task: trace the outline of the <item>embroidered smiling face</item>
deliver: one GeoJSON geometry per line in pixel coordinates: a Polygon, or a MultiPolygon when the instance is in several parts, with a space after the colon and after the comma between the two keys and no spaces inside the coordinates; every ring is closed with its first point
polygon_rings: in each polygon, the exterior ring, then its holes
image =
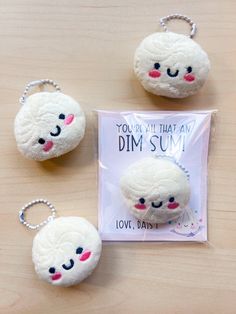
{"type": "Polygon", "coordinates": [[[40,278],[54,285],[68,286],[77,284],[89,276],[98,263],[101,252],[101,241],[97,231],[94,226],[85,219],[80,217],[60,217],[51,222],[40,230],[34,239],[33,243],[32,254],[36,272],[40,278]]]}
{"type": "Polygon", "coordinates": [[[85,116],[80,106],[75,100],[68,96],[59,92],[42,92],[31,95],[27,98],[25,103],[17,114],[15,121],[15,135],[19,151],[28,158],[41,161],[62,155],[74,149],[79,143],[84,136],[85,126],[85,116]]]}
{"type": "Polygon", "coordinates": [[[129,167],[121,179],[121,189],[127,205],[134,216],[141,220],[153,223],[164,223],[177,218],[182,215],[189,200],[190,190],[188,179],[183,170],[171,160],[162,158],[146,158],[137,162],[129,167]]]}
{"type": "Polygon", "coordinates": [[[164,33],[155,33],[145,38],[137,48],[134,59],[134,70],[138,78],[145,89],[153,94],[176,98],[183,98],[195,94],[203,85],[207,78],[210,67],[210,63],[207,55],[198,44],[187,36],[170,32],[164,33]]]}

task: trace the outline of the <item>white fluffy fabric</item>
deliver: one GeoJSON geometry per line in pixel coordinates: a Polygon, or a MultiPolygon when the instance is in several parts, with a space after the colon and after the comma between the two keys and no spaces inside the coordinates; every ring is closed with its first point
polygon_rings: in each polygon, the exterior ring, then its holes
{"type": "Polygon", "coordinates": [[[195,94],[203,85],[207,78],[210,67],[210,63],[206,53],[195,41],[184,35],[171,32],[157,32],[146,37],[137,48],[134,59],[134,70],[138,78],[145,89],[153,94],[175,98],[183,98],[195,94]],[[155,68],[154,64],[160,65],[158,69],[155,68]],[[191,68],[192,70],[188,72],[191,68]]]}
{"type": "Polygon", "coordinates": [[[190,185],[186,173],[175,163],[171,160],[166,158],[155,158],[149,157],[136,162],[129,167],[123,175],[120,182],[122,192],[126,203],[132,214],[138,219],[152,223],[165,223],[174,219],[176,219],[182,215],[188,203],[190,195],[190,185]]]}
{"type": "Polygon", "coordinates": [[[25,103],[19,111],[15,119],[15,136],[18,149],[25,157],[39,161],[41,161],[60,156],[74,149],[80,142],[84,135],[85,129],[85,116],[79,104],[72,98],[60,92],[40,92],[32,95],[27,98],[25,103]]]}
{"type": "Polygon", "coordinates": [[[35,237],[33,242],[32,255],[36,272],[40,278],[54,285],[61,286],[69,286],[77,284],[90,275],[96,266],[99,260],[101,252],[101,240],[97,231],[94,226],[85,219],[80,217],[60,217],[50,222],[39,231],[35,237]]]}

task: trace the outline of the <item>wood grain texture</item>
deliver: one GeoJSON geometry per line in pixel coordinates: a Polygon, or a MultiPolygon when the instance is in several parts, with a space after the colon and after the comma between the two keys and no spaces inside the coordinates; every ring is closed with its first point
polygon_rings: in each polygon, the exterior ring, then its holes
{"type": "MultiPolygon", "coordinates": [[[[236,18],[236,2],[216,0],[118,0],[51,1],[45,0],[0,0],[0,147],[0,247],[1,251],[0,284],[0,313],[8,314],[69,313],[156,313],[160,314],[187,313],[236,313],[236,164],[235,160],[236,146],[236,87],[236,18]],[[26,230],[17,222],[17,211],[25,202],[40,196],[47,198],[55,205],[61,215],[83,215],[96,224],[97,219],[96,164],[94,151],[93,117],[91,111],[96,108],[103,109],[182,109],[219,109],[211,143],[209,166],[209,244],[125,243],[105,243],[100,265],[92,276],[79,286],[67,289],[52,287],[36,279],[31,260],[31,246],[34,233],[26,230]],[[173,100],[153,96],[145,92],[134,77],[132,70],[133,54],[138,43],[147,35],[159,29],[158,18],[177,11],[190,16],[199,25],[196,39],[209,54],[212,64],[210,76],[206,85],[196,96],[183,100],[173,100]],[[41,163],[32,162],[25,159],[17,152],[13,134],[13,120],[19,108],[18,100],[27,82],[39,78],[53,78],[63,87],[63,91],[80,101],[87,113],[88,124],[86,136],[79,148],[60,159],[41,163]]],[[[34,215],[34,220],[41,219],[46,210],[34,215]]]]}

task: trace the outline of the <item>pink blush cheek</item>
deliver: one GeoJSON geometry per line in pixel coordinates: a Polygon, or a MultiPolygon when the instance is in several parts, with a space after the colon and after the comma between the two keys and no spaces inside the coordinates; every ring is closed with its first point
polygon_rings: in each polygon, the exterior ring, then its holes
{"type": "Polygon", "coordinates": [[[88,251],[84,253],[83,253],[81,257],[80,256],[80,261],[87,261],[85,260],[89,259],[90,255],[91,257],[91,253],[92,252],[88,251]]]}
{"type": "Polygon", "coordinates": [[[51,278],[53,281],[58,280],[62,277],[61,273],[55,273],[55,274],[51,276],[51,278]]]}
{"type": "Polygon", "coordinates": [[[153,70],[149,71],[148,75],[153,78],[159,78],[161,76],[161,72],[157,70],[153,70]]]}
{"type": "Polygon", "coordinates": [[[46,142],[43,146],[43,150],[46,152],[50,151],[52,149],[53,145],[54,145],[52,141],[46,141],[46,142]]]}
{"type": "Polygon", "coordinates": [[[185,81],[189,82],[193,82],[195,80],[195,76],[192,74],[185,74],[184,77],[185,81]]]}
{"type": "Polygon", "coordinates": [[[133,206],[137,209],[141,210],[145,210],[146,209],[146,205],[142,204],[136,204],[133,206]]]}
{"type": "Polygon", "coordinates": [[[64,122],[65,125],[68,125],[72,123],[74,119],[74,116],[75,115],[71,114],[67,116],[64,122]]]}
{"type": "Polygon", "coordinates": [[[177,209],[175,208],[179,207],[179,203],[175,202],[173,203],[169,203],[167,207],[170,209],[177,209]]]}

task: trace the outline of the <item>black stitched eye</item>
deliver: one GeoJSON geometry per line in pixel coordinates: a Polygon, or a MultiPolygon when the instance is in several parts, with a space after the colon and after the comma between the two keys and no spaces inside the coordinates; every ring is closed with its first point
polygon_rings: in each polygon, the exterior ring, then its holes
{"type": "Polygon", "coordinates": [[[46,141],[42,138],[39,138],[38,143],[43,145],[45,142],[46,141]]]}
{"type": "Polygon", "coordinates": [[[83,248],[82,247],[78,247],[76,250],[76,254],[81,254],[83,252],[83,248]]]}
{"type": "Polygon", "coordinates": [[[175,200],[175,198],[174,197],[170,197],[169,200],[169,202],[174,202],[175,200]]]}
{"type": "Polygon", "coordinates": [[[49,273],[53,273],[52,274],[56,272],[54,271],[56,271],[54,267],[50,267],[49,269],[49,273]]]}
{"type": "Polygon", "coordinates": [[[160,63],[155,63],[154,66],[154,68],[158,70],[160,67],[160,63]]]}
{"type": "Polygon", "coordinates": [[[65,116],[62,112],[59,116],[59,119],[63,119],[61,120],[65,119],[65,116]]]}
{"type": "Polygon", "coordinates": [[[190,66],[188,67],[187,68],[187,72],[190,73],[192,72],[192,67],[190,66]]]}
{"type": "Polygon", "coordinates": [[[144,198],[140,198],[139,201],[142,205],[143,204],[145,203],[145,199],[144,198]]]}

